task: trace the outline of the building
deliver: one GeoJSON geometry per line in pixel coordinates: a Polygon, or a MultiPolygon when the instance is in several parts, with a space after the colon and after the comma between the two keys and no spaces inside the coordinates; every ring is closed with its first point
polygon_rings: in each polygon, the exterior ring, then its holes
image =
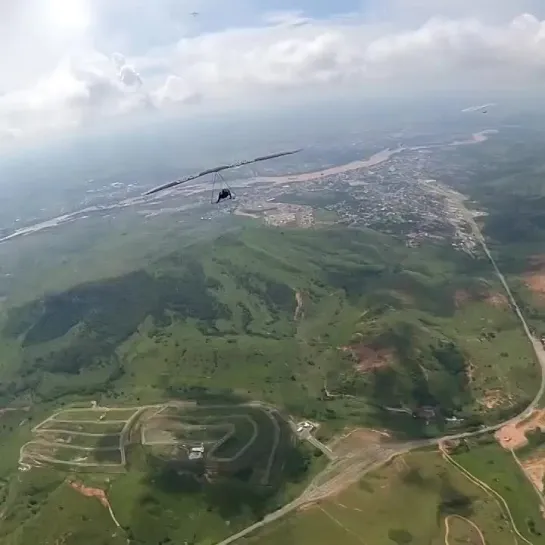
{"type": "Polygon", "coordinates": [[[203,458],[204,454],[204,447],[202,443],[201,444],[201,445],[197,447],[192,447],[189,454],[189,459],[191,460],[195,460],[203,458]]]}

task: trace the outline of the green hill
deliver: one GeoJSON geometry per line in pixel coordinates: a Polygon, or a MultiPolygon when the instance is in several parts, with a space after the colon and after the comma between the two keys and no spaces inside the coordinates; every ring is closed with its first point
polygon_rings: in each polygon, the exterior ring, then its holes
{"type": "MultiPolygon", "coordinates": [[[[106,400],[154,401],[170,397],[219,396],[268,400],[300,415],[329,420],[339,426],[347,421],[380,423],[408,428],[405,414],[385,411],[385,407],[419,410],[423,406],[436,407],[438,414],[469,413],[479,408],[478,391],[500,387],[516,371],[520,387],[503,408],[513,407],[531,394],[525,373],[532,379],[533,362],[508,306],[500,308],[485,303],[487,294],[496,288],[485,263],[440,245],[409,248],[391,237],[367,230],[333,228],[322,230],[279,230],[262,227],[248,227],[167,255],[147,267],[118,277],[77,285],[64,292],[54,293],[9,310],[3,332],[20,364],[6,367],[0,391],[6,402],[31,390],[35,400],[54,402],[91,397],[106,400]],[[498,331],[507,331],[520,346],[521,360],[517,370],[508,365],[487,373],[486,366],[499,350],[498,331]],[[489,345],[483,360],[483,347],[469,341],[468,334],[489,345]],[[470,359],[476,371],[471,379],[467,372],[470,359]],[[485,315],[490,335],[480,321],[485,315]]],[[[427,434],[433,431],[422,423],[414,431],[427,434]]]]}

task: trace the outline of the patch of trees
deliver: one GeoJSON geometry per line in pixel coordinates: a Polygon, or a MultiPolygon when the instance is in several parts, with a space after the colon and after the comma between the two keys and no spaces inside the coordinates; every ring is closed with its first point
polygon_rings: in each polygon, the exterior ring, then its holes
{"type": "Polygon", "coordinates": [[[505,421],[510,419],[517,415],[521,414],[528,406],[530,404],[531,398],[520,400],[514,405],[508,407],[502,408],[494,412],[494,417],[496,421],[505,421]]]}
{"type": "Polygon", "coordinates": [[[456,310],[454,298],[454,289],[451,282],[440,279],[438,280],[433,277],[413,271],[406,270],[392,278],[390,288],[402,291],[410,296],[414,299],[416,308],[437,316],[448,317],[452,316],[456,310]]]}
{"type": "Polygon", "coordinates": [[[530,453],[534,450],[545,444],[545,432],[538,427],[532,430],[528,430],[525,434],[527,440],[527,444],[521,448],[519,454],[523,457],[530,453]]]}
{"type": "MultiPolygon", "coordinates": [[[[214,511],[227,520],[249,513],[253,520],[264,518],[265,514],[279,507],[279,497],[288,482],[301,482],[306,476],[310,467],[311,454],[306,446],[292,444],[291,439],[285,446],[280,448],[281,458],[277,463],[278,473],[273,481],[263,483],[260,478],[262,471],[260,456],[248,457],[244,466],[233,467],[227,472],[214,465],[211,467],[208,461],[167,460],[149,455],[147,480],[150,490],[156,489],[168,494],[185,494],[198,495],[206,502],[209,511],[214,511]],[[204,473],[208,471],[208,477],[204,478],[204,473]]],[[[154,496],[150,492],[141,502],[153,503],[154,496]]]]}
{"type": "MultiPolygon", "coordinates": [[[[206,469],[203,460],[190,461],[168,460],[150,455],[147,455],[147,462],[148,469],[146,479],[151,486],[169,494],[196,494],[202,492],[205,482],[203,479],[206,469]]],[[[153,501],[153,496],[150,495],[148,501],[153,501]]]]}
{"type": "Polygon", "coordinates": [[[388,538],[398,545],[408,545],[413,542],[413,537],[411,533],[404,529],[391,529],[388,533],[388,538]]]}
{"type": "Polygon", "coordinates": [[[43,300],[35,301],[9,311],[5,331],[12,336],[21,336],[24,349],[20,380],[10,385],[8,395],[31,388],[43,399],[55,399],[73,392],[83,394],[105,391],[124,374],[124,369],[116,357],[116,348],[134,333],[147,316],[151,315],[157,324],[165,326],[175,317],[195,319],[204,332],[214,331],[216,319],[231,317],[230,309],[217,300],[210,287],[216,285],[207,278],[199,262],[189,260],[176,277],[163,274],[153,275],[143,270],[137,271],[111,279],[83,284],[61,293],[47,295],[43,300]],[[92,372],[94,378],[83,385],[79,379],[83,373],[92,372]],[[59,379],[44,380],[47,373],[59,375],[59,379]],[[62,338],[62,343],[51,342],[62,338]],[[46,382],[50,385],[42,387],[46,382]]]}
{"type": "Polygon", "coordinates": [[[452,485],[446,473],[441,475],[440,498],[440,502],[437,509],[437,517],[440,518],[452,514],[456,514],[465,517],[470,517],[473,513],[473,502],[471,498],[460,491],[452,485]]]}
{"type": "Polygon", "coordinates": [[[252,321],[253,321],[253,317],[251,312],[246,305],[240,302],[237,305],[241,312],[241,324],[243,329],[246,334],[250,333],[249,327],[252,321]]]}
{"type": "Polygon", "coordinates": [[[193,318],[211,327],[218,318],[231,318],[229,308],[219,302],[210,290],[210,282],[199,263],[188,262],[180,276],[159,275],[154,276],[143,270],[134,272],[115,278],[80,285],[62,293],[49,295],[41,302],[34,302],[9,312],[7,330],[12,334],[24,333],[23,346],[29,346],[46,342],[61,337],[77,324],[83,324],[83,331],[77,334],[78,337],[89,337],[95,342],[116,346],[132,334],[149,314],[161,322],[170,321],[171,315],[187,318],[193,318]]]}
{"type": "Polygon", "coordinates": [[[199,405],[237,405],[249,400],[239,394],[235,394],[231,389],[227,388],[222,389],[205,387],[196,385],[191,385],[178,387],[167,384],[165,390],[167,397],[171,398],[194,401],[199,405]]]}
{"type": "Polygon", "coordinates": [[[537,536],[541,536],[543,534],[537,528],[536,522],[532,518],[528,518],[526,521],[528,529],[532,534],[537,536]]]}
{"type": "Polygon", "coordinates": [[[18,307],[13,307],[8,310],[6,323],[4,327],[3,333],[10,337],[17,337],[23,334],[31,328],[36,321],[40,318],[44,311],[44,306],[42,300],[38,300],[18,307]]]}
{"type": "Polygon", "coordinates": [[[263,518],[270,509],[267,508],[274,496],[274,490],[269,488],[260,486],[240,479],[222,477],[217,480],[205,486],[204,493],[205,499],[210,509],[215,511],[223,518],[227,520],[231,519],[244,513],[245,510],[249,510],[252,514],[253,518],[259,520],[263,518]]]}
{"type": "MultiPolygon", "coordinates": [[[[293,315],[296,307],[296,303],[293,289],[284,283],[279,282],[262,274],[254,272],[249,272],[230,263],[227,268],[238,287],[263,302],[273,317],[278,320],[280,313],[286,313],[293,315]]],[[[240,304],[244,310],[245,305],[240,304]]]]}
{"type": "Polygon", "coordinates": [[[372,264],[365,265],[357,264],[345,263],[343,267],[335,266],[325,266],[324,271],[326,282],[331,286],[337,289],[342,289],[349,300],[356,300],[370,291],[371,286],[377,278],[384,274],[387,270],[385,266],[372,264]]]}
{"type": "Polygon", "coordinates": [[[533,195],[533,196],[510,195],[509,199],[504,199],[501,203],[497,203],[495,208],[485,220],[484,234],[488,236],[502,244],[512,244],[521,242],[530,243],[545,240],[545,197],[533,195]]]}
{"type": "Polygon", "coordinates": [[[466,365],[464,356],[460,349],[451,341],[446,342],[441,340],[437,347],[432,347],[432,353],[437,361],[449,374],[454,375],[463,374],[465,377],[465,371],[466,365]]]}

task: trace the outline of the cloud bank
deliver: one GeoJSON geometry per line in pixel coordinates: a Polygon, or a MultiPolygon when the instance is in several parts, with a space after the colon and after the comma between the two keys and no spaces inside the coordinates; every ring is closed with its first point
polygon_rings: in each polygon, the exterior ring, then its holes
{"type": "Polygon", "coordinates": [[[230,17],[240,14],[240,24],[221,25],[216,10],[222,10],[219,0],[185,1],[184,5],[170,0],[158,0],[140,13],[129,0],[110,3],[100,0],[70,0],[70,10],[59,0],[21,0],[17,3],[0,3],[0,48],[11,53],[0,60],[0,139],[13,139],[82,126],[88,122],[160,110],[182,112],[208,103],[232,105],[297,93],[330,93],[342,88],[361,94],[399,89],[416,94],[440,85],[453,90],[469,85],[492,90],[506,88],[514,91],[545,83],[545,17],[533,0],[456,0],[378,0],[348,14],[315,15],[301,11],[287,12],[274,9],[274,1],[232,0],[230,17]]]}

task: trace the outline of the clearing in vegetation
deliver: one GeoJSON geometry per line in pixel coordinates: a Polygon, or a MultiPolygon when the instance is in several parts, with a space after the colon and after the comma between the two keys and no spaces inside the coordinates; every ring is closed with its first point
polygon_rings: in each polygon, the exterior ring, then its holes
{"type": "Polygon", "coordinates": [[[496,432],[495,436],[502,447],[512,452],[513,456],[517,461],[531,483],[539,494],[543,494],[544,490],[545,468],[545,409],[537,409],[523,420],[514,424],[505,426],[496,432]]]}
{"type": "Polygon", "coordinates": [[[355,366],[356,370],[362,373],[368,372],[388,367],[395,357],[393,350],[386,348],[380,348],[376,350],[369,346],[362,344],[358,344],[354,345],[341,347],[342,350],[349,353],[353,357],[356,362],[355,366]]]}
{"type": "Polygon", "coordinates": [[[125,436],[132,417],[137,413],[137,409],[113,408],[77,409],[73,408],[57,412],[33,428],[34,438],[21,447],[19,459],[19,470],[27,471],[32,467],[47,463],[64,469],[91,469],[96,471],[117,469],[123,471],[125,463],[125,436]]]}
{"type": "Polygon", "coordinates": [[[545,468],[545,449],[541,448],[536,450],[526,457],[523,458],[517,455],[518,458],[521,459],[521,466],[528,478],[540,494],[543,494],[544,490],[545,468]]]}
{"type": "Polygon", "coordinates": [[[529,441],[527,435],[531,432],[538,430],[545,431],[545,409],[540,409],[534,411],[531,415],[523,420],[505,425],[495,432],[495,437],[502,447],[509,450],[517,450],[527,445],[529,441]]]}
{"type": "Polygon", "coordinates": [[[541,300],[543,300],[545,296],[545,256],[541,255],[532,255],[527,260],[529,270],[525,273],[522,276],[523,281],[530,290],[534,294],[541,300]]]}

